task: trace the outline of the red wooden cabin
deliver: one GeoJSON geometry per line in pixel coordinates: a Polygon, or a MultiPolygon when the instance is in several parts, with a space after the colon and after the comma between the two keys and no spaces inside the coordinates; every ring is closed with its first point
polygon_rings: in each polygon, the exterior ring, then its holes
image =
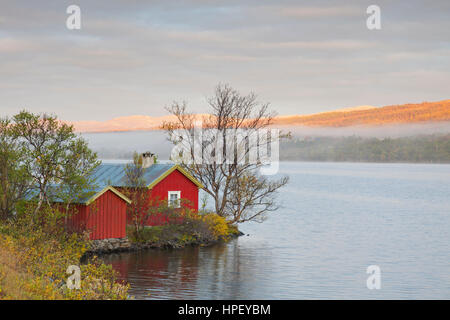
{"type": "MultiPolygon", "coordinates": [[[[165,201],[170,204],[176,206],[182,201],[186,203],[192,210],[198,211],[199,205],[199,189],[203,187],[201,183],[194,178],[185,170],[181,167],[171,163],[165,164],[152,164],[145,168],[145,171],[143,176],[148,190],[148,204],[157,206],[158,202],[165,201]]],[[[127,186],[125,172],[125,165],[121,164],[103,164],[99,166],[94,174],[95,179],[99,182],[106,182],[122,192],[127,186]]],[[[145,224],[149,226],[161,225],[168,222],[168,218],[162,214],[150,217],[145,224]]]]}
{"type": "Polygon", "coordinates": [[[68,225],[73,231],[89,231],[91,240],[114,238],[122,238],[126,237],[126,206],[132,202],[116,189],[110,186],[107,186],[99,191],[91,198],[71,206],[74,212],[69,218],[68,225]]]}

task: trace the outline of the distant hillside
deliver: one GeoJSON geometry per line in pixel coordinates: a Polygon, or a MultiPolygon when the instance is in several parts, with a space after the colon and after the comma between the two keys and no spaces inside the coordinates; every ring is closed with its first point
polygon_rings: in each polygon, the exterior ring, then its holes
{"type": "MultiPolygon", "coordinates": [[[[74,125],[76,131],[81,132],[89,132],[93,133],[98,132],[117,132],[136,131],[159,130],[161,125],[165,122],[171,122],[176,121],[176,117],[172,115],[158,117],[154,117],[146,115],[133,115],[129,116],[119,117],[104,121],[86,121],[66,122],[74,125]]],[[[208,116],[203,114],[198,114],[197,117],[208,116]]]]}
{"type": "Polygon", "coordinates": [[[341,110],[301,116],[302,115],[286,116],[275,119],[275,125],[298,126],[311,126],[334,127],[341,127],[359,125],[379,125],[401,123],[412,123],[432,121],[446,121],[450,120],[450,99],[436,102],[426,102],[418,104],[413,104],[395,105],[376,108],[365,108],[347,111],[341,110]]]}
{"type": "MultiPolygon", "coordinates": [[[[360,125],[378,125],[402,123],[414,123],[432,121],[446,121],[450,120],[450,100],[435,102],[427,102],[419,104],[413,104],[397,105],[381,107],[363,106],[346,108],[328,112],[324,112],[311,115],[303,115],[281,116],[275,118],[274,125],[279,126],[341,127],[360,125]]],[[[153,117],[146,115],[137,115],[116,118],[105,121],[85,121],[71,122],[79,132],[109,132],[128,131],[151,130],[157,130],[164,121],[174,121],[175,117],[170,115],[161,117],[153,117]]],[[[203,114],[197,114],[198,117],[206,116],[203,114]]]]}

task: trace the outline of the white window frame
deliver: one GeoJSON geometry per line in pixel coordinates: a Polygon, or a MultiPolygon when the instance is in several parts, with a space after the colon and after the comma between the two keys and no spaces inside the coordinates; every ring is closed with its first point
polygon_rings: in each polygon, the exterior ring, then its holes
{"type": "Polygon", "coordinates": [[[170,207],[179,208],[181,207],[180,201],[181,199],[181,191],[168,191],[168,204],[170,207]],[[173,194],[177,195],[177,204],[174,206],[172,206],[171,199],[170,201],[171,197],[172,193],[173,194]]]}

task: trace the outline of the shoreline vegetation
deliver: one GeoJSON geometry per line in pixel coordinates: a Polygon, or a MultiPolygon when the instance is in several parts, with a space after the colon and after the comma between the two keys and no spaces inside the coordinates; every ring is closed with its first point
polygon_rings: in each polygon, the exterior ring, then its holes
{"type": "Polygon", "coordinates": [[[167,249],[178,249],[190,246],[208,246],[229,241],[231,239],[243,235],[238,229],[236,225],[229,224],[226,219],[213,213],[197,214],[188,217],[184,217],[183,222],[178,224],[171,223],[159,226],[145,227],[139,239],[134,236],[132,228],[128,228],[127,232],[131,245],[131,250],[138,250],[150,248],[167,249]]]}
{"type": "MultiPolygon", "coordinates": [[[[46,224],[37,223],[27,217],[22,217],[13,223],[0,223],[0,300],[124,300],[129,298],[128,294],[129,284],[117,282],[117,274],[110,265],[106,265],[94,257],[83,263],[79,263],[82,257],[88,249],[90,244],[86,234],[68,233],[60,225],[60,219],[46,219],[46,224]],[[68,271],[69,266],[76,266],[80,268],[80,289],[68,289],[67,280],[72,273],[68,271]]],[[[54,217],[60,217],[59,212],[46,210],[46,214],[54,217]]]]}

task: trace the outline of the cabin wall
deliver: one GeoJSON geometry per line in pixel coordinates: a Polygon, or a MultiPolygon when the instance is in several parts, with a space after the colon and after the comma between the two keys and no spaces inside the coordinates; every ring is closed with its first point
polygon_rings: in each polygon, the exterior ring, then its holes
{"type": "Polygon", "coordinates": [[[153,199],[157,199],[168,200],[168,191],[181,191],[181,198],[190,201],[190,207],[194,210],[198,211],[198,187],[190,180],[177,170],[175,170],[150,190],[150,197],[153,199]]]}
{"type": "MultiPolygon", "coordinates": [[[[180,172],[178,170],[174,170],[174,171],[152,188],[149,192],[149,199],[156,201],[168,200],[168,191],[181,191],[181,199],[190,201],[188,207],[195,211],[198,211],[198,197],[199,191],[197,186],[190,180],[180,172]]],[[[152,217],[147,221],[147,225],[159,225],[164,224],[168,222],[166,217],[161,215],[152,217]]]]}
{"type": "Polygon", "coordinates": [[[86,230],[90,231],[90,239],[94,240],[114,238],[122,238],[126,237],[126,202],[111,191],[107,191],[98,198],[91,204],[89,206],[81,205],[76,206],[77,213],[72,216],[70,220],[70,224],[73,229],[80,231],[86,230]]]}
{"type": "Polygon", "coordinates": [[[95,202],[88,206],[87,215],[87,227],[91,232],[91,240],[114,238],[122,238],[126,236],[126,202],[111,191],[108,191],[95,200],[95,202]]]}
{"type": "Polygon", "coordinates": [[[76,205],[71,205],[70,210],[70,216],[68,220],[68,224],[69,230],[74,231],[82,231],[86,230],[86,217],[87,207],[86,205],[78,204],[74,204],[76,205]]]}

